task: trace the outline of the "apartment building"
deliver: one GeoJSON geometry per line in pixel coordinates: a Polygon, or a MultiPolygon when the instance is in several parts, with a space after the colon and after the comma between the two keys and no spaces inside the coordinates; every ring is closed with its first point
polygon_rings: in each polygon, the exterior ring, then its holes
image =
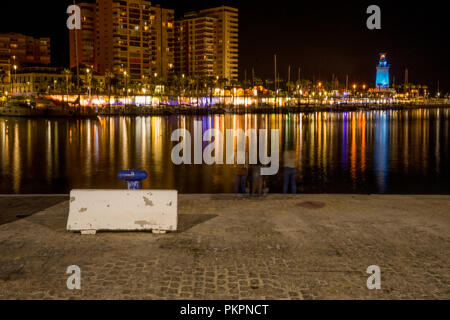
{"type": "Polygon", "coordinates": [[[212,76],[228,79],[230,81],[238,80],[238,53],[239,49],[238,28],[238,9],[226,6],[202,10],[197,13],[189,13],[176,22],[176,49],[175,67],[177,74],[185,74],[191,76],[207,77],[212,76]]]}
{"type": "Polygon", "coordinates": [[[2,82],[6,83],[10,82],[10,77],[11,73],[25,66],[40,65],[50,65],[51,61],[50,46],[50,38],[35,38],[21,34],[13,33],[6,34],[0,34],[0,68],[6,75],[2,82]]]}
{"type": "Polygon", "coordinates": [[[217,70],[217,76],[234,81],[238,81],[238,66],[239,44],[238,9],[227,6],[220,6],[220,7],[202,10],[200,11],[200,15],[215,17],[217,19],[216,32],[216,48],[217,70]]]}
{"type": "Polygon", "coordinates": [[[102,74],[109,72],[126,77],[133,81],[141,81],[153,77],[167,79],[173,71],[174,67],[174,10],[153,6],[151,2],[146,0],[97,0],[96,7],[96,13],[94,51],[94,69],[102,74]]]}
{"type": "Polygon", "coordinates": [[[94,64],[94,50],[95,28],[95,18],[96,8],[95,3],[80,3],[79,5],[81,13],[81,30],[72,30],[69,32],[70,44],[70,68],[72,69],[80,65],[81,65],[93,68],[94,64]]]}
{"type": "Polygon", "coordinates": [[[216,55],[216,34],[217,18],[206,16],[200,16],[194,13],[189,13],[184,16],[184,18],[175,22],[175,37],[176,41],[175,52],[175,72],[179,75],[186,75],[201,78],[214,77],[218,75],[216,55]]]}
{"type": "Polygon", "coordinates": [[[153,5],[150,0],[97,0],[95,4],[80,4],[82,19],[82,30],[71,31],[71,68],[78,64],[92,66],[94,70],[101,74],[109,72],[113,73],[124,81],[141,82],[156,79],[168,80],[174,74],[201,77],[219,77],[233,81],[238,79],[238,9],[226,6],[203,10],[197,13],[188,14],[178,21],[174,22],[174,10],[162,8],[158,5],[153,5]]]}
{"type": "Polygon", "coordinates": [[[151,8],[151,14],[154,14],[155,18],[152,26],[156,35],[156,47],[157,49],[155,53],[156,59],[156,63],[152,67],[153,73],[159,75],[159,77],[166,80],[172,76],[175,70],[174,66],[175,44],[175,23],[174,10],[162,8],[158,5],[151,8]]]}

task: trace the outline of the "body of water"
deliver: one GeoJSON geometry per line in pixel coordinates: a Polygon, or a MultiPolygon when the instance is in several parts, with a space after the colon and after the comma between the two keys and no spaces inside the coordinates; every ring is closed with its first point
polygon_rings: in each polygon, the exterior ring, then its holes
{"type": "MultiPolygon", "coordinates": [[[[53,119],[14,118],[6,117],[0,118],[0,193],[66,193],[75,188],[109,189],[124,188],[125,184],[116,177],[120,170],[135,168],[146,170],[150,177],[142,183],[145,189],[175,189],[182,193],[232,193],[233,189],[235,168],[231,165],[174,165],[171,159],[171,150],[178,143],[170,141],[172,132],[179,128],[185,128],[193,132],[194,121],[202,121],[203,131],[210,128],[217,128],[223,132],[227,129],[280,129],[280,151],[293,148],[297,156],[297,184],[299,193],[353,193],[450,194],[449,145],[449,124],[450,108],[428,109],[424,108],[398,111],[367,111],[340,113],[325,112],[292,114],[232,115],[149,117],[107,117],[95,119],[53,119]]],[[[282,163],[278,175],[266,177],[266,183],[272,193],[280,193],[282,188],[283,172],[282,163]]]]}

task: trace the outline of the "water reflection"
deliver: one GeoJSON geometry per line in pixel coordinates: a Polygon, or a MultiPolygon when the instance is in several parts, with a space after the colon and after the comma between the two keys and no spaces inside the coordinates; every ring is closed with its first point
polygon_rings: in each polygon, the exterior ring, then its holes
{"type": "MultiPolygon", "coordinates": [[[[0,193],[65,193],[74,188],[123,188],[123,183],[117,179],[117,171],[134,167],[149,171],[149,178],[144,183],[144,188],[175,188],[184,193],[206,193],[233,192],[233,167],[229,165],[189,165],[175,166],[171,160],[171,149],[176,143],[170,141],[172,132],[180,127],[194,133],[194,121],[201,120],[203,132],[213,127],[224,133],[226,129],[280,129],[280,154],[287,149],[295,149],[298,171],[298,192],[363,193],[449,193],[449,170],[447,165],[449,158],[449,109],[417,109],[405,111],[382,111],[338,113],[319,112],[282,115],[214,115],[203,117],[190,116],[119,118],[100,118],[96,120],[59,120],[0,118],[0,193]]],[[[282,176],[281,172],[278,176],[269,177],[267,181],[271,192],[281,192],[282,176]]],[[[204,149],[209,142],[201,142],[204,149]]],[[[267,137],[270,142],[270,135],[268,130],[267,137]]]]}

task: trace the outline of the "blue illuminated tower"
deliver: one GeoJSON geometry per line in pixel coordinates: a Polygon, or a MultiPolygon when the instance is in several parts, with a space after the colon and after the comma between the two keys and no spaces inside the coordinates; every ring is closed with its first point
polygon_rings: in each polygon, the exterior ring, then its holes
{"type": "Polygon", "coordinates": [[[380,89],[385,89],[389,88],[389,71],[390,67],[387,63],[386,58],[386,53],[380,53],[380,59],[379,63],[377,67],[376,83],[376,87],[380,89]]]}

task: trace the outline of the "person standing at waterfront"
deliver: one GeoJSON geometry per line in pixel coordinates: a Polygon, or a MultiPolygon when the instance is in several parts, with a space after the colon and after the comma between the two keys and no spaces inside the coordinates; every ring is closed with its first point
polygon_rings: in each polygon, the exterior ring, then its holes
{"type": "Polygon", "coordinates": [[[283,159],[284,174],[283,189],[283,194],[287,194],[290,184],[292,194],[296,194],[296,169],[297,165],[296,160],[296,154],[294,150],[287,150],[284,152],[283,159]]]}
{"type": "Polygon", "coordinates": [[[262,166],[260,164],[256,164],[251,166],[252,186],[252,196],[259,197],[263,196],[263,178],[261,175],[261,170],[262,166]]]}
{"type": "Polygon", "coordinates": [[[248,167],[246,164],[241,165],[237,164],[234,167],[234,192],[236,196],[239,194],[246,194],[247,192],[248,167]]]}

